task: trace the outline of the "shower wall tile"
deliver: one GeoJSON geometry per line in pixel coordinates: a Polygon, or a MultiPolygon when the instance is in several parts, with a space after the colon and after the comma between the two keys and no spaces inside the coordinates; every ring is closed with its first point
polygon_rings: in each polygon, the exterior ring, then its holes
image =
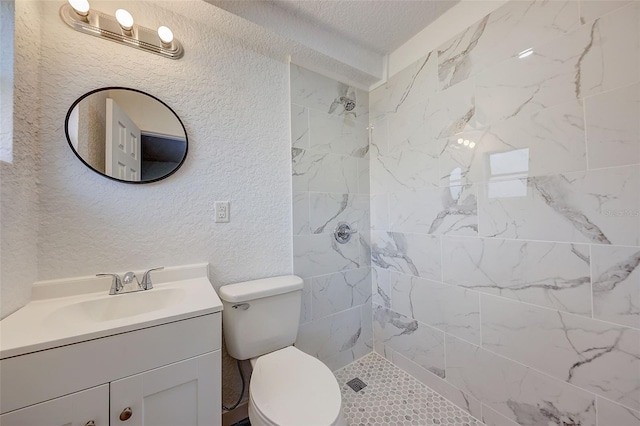
{"type": "Polygon", "coordinates": [[[533,54],[523,59],[514,58],[501,63],[477,76],[476,83],[476,94],[477,118],[479,125],[489,125],[506,118],[553,106],[565,102],[635,83],[638,78],[638,52],[637,48],[638,28],[638,4],[634,3],[600,19],[584,25],[568,35],[535,49],[533,54]]]}
{"type": "Polygon", "coordinates": [[[595,168],[617,166],[640,163],[640,113],[640,84],[635,84],[624,88],[600,94],[586,99],[585,109],[587,128],[587,142],[589,157],[589,168],[595,168]]]}
{"type": "Polygon", "coordinates": [[[368,92],[353,87],[324,76],[291,63],[290,72],[291,96],[291,102],[297,105],[303,106],[337,116],[342,116],[351,117],[366,123],[368,121],[369,107],[369,96],[368,92]],[[356,101],[356,106],[354,110],[347,112],[340,100],[342,96],[356,101]]]}
{"type": "Polygon", "coordinates": [[[444,142],[436,142],[416,144],[415,140],[408,139],[394,147],[387,156],[376,156],[372,162],[371,173],[372,185],[375,193],[425,189],[439,186],[439,179],[438,158],[444,142]]]}
{"type": "Polygon", "coordinates": [[[386,308],[391,308],[391,298],[390,275],[389,269],[380,269],[376,267],[372,267],[372,301],[373,303],[386,308]]]}
{"type": "Polygon", "coordinates": [[[369,162],[368,93],[292,64],[291,68],[292,184],[293,272],[304,278],[299,335],[296,344],[302,350],[318,358],[332,369],[340,368],[371,351],[373,346],[371,299],[373,290],[371,281],[369,232],[370,228],[369,162]],[[336,224],[347,221],[357,232],[347,244],[338,244],[333,235],[336,224]],[[356,100],[356,108],[352,111],[345,111],[344,98],[356,100]]]}
{"type": "Polygon", "coordinates": [[[507,240],[445,237],[442,241],[444,282],[462,287],[572,313],[591,316],[591,302],[590,257],[588,245],[507,240]]]}
{"type": "Polygon", "coordinates": [[[365,343],[366,327],[371,327],[371,322],[367,325],[362,323],[362,308],[360,306],[314,321],[309,322],[300,326],[295,346],[306,353],[316,357],[322,361],[332,370],[338,369],[370,352],[365,343]]]}
{"type": "Polygon", "coordinates": [[[348,116],[334,116],[321,111],[309,110],[309,123],[310,135],[309,139],[310,149],[314,151],[361,157],[367,156],[369,148],[367,124],[363,122],[357,121],[353,118],[348,116]]]}
{"type": "Polygon", "coordinates": [[[355,193],[358,189],[358,181],[357,158],[326,153],[322,153],[296,148],[292,148],[292,168],[293,190],[298,191],[330,192],[341,193],[355,193]]]}
{"type": "Polygon", "coordinates": [[[472,185],[466,185],[411,192],[400,192],[389,195],[389,214],[390,230],[398,232],[435,234],[438,235],[477,235],[478,225],[476,187],[472,185]]]}
{"type": "Polygon", "coordinates": [[[440,175],[442,184],[480,182],[499,179],[518,173],[524,176],[536,176],[586,170],[587,165],[583,110],[582,102],[574,100],[551,108],[540,110],[530,114],[519,114],[514,117],[497,123],[485,129],[467,132],[451,137],[444,141],[446,148],[441,148],[439,144],[435,144],[443,154],[439,158],[440,175]],[[468,140],[476,145],[471,148],[459,143],[459,139],[468,140]]]}
{"type": "Polygon", "coordinates": [[[312,286],[312,311],[314,320],[340,312],[361,305],[371,302],[372,293],[371,278],[371,268],[360,268],[343,272],[311,278],[312,286]]]}
{"type": "Polygon", "coordinates": [[[481,419],[486,426],[518,426],[518,424],[512,420],[506,417],[484,404],[482,404],[482,415],[481,419]]]}
{"type": "Polygon", "coordinates": [[[481,298],[483,347],[575,385],[634,409],[640,409],[640,331],[565,313],[535,307],[490,296],[484,294],[481,298]]]}
{"type": "Polygon", "coordinates": [[[580,0],[580,20],[582,24],[590,22],[624,6],[630,4],[633,0],[580,0]]]}
{"type": "Polygon", "coordinates": [[[435,139],[440,139],[455,135],[467,130],[476,129],[476,109],[475,90],[474,79],[469,79],[451,88],[441,91],[428,99],[425,118],[431,131],[430,136],[435,139]]]}
{"type": "Polygon", "coordinates": [[[596,425],[596,397],[598,426],[633,426],[640,411],[640,150],[640,2],[587,0],[525,1],[508,2],[399,73],[371,93],[370,211],[375,351],[459,404],[481,405],[482,419],[489,425],[596,425]],[[438,374],[438,342],[444,335],[445,375],[438,374]],[[517,54],[531,47],[534,53],[521,59],[517,54]]]}
{"type": "Polygon", "coordinates": [[[379,268],[391,270],[434,280],[441,280],[440,237],[424,234],[408,234],[376,231],[371,233],[372,239],[372,262],[379,268]]]}
{"type": "Polygon", "coordinates": [[[386,194],[372,194],[370,198],[370,213],[371,229],[372,231],[381,230],[385,230],[389,228],[388,211],[388,200],[386,194]]]}
{"type": "Polygon", "coordinates": [[[324,233],[332,233],[339,222],[346,222],[350,224],[352,228],[363,232],[369,229],[369,195],[353,194],[317,193],[309,193],[310,205],[310,225],[311,233],[317,234],[324,233]]]}
{"type": "Polygon", "coordinates": [[[479,293],[412,276],[390,272],[391,302],[391,308],[397,312],[475,344],[480,344],[480,308],[479,293]]]}
{"type": "Polygon", "coordinates": [[[383,85],[373,90],[370,94],[370,111],[371,117],[375,120],[382,116],[389,114],[403,113],[418,102],[422,101],[425,97],[435,93],[437,89],[437,58],[435,52],[430,52],[425,56],[393,76],[383,85]]]}
{"type": "Polygon", "coordinates": [[[303,324],[312,320],[312,286],[311,279],[304,279],[304,286],[302,292],[300,324],[303,324]]]}
{"type": "Polygon", "coordinates": [[[591,250],[592,255],[593,305],[595,318],[636,328],[640,328],[640,247],[593,246],[591,250]]]}
{"type": "Polygon", "coordinates": [[[292,219],[293,235],[303,235],[311,233],[309,223],[310,218],[309,203],[309,192],[294,192],[292,200],[292,219]]]}
{"type": "Polygon", "coordinates": [[[332,234],[319,234],[315,235],[302,235],[293,237],[293,251],[294,273],[304,278],[320,275],[324,275],[349,269],[356,269],[360,267],[359,252],[359,245],[357,239],[351,239],[347,244],[338,244],[332,234]]]}
{"type": "Polygon", "coordinates": [[[368,157],[363,159],[357,159],[358,183],[358,193],[363,194],[370,194],[370,161],[368,157]]]}
{"type": "Polygon", "coordinates": [[[390,353],[390,359],[394,364],[425,385],[477,418],[481,418],[481,403],[476,399],[454,387],[445,380],[425,369],[399,353],[387,348],[386,351],[390,353]]]}
{"type": "Polygon", "coordinates": [[[597,399],[597,415],[598,425],[605,426],[640,426],[640,412],[632,410],[599,397],[597,399]]]}
{"type": "Polygon", "coordinates": [[[440,331],[391,310],[375,305],[373,313],[373,321],[374,339],[402,355],[441,378],[445,378],[444,339],[444,333],[440,331]]]}
{"type": "MultiPolygon", "coordinates": [[[[361,262],[361,267],[371,267],[371,243],[370,234],[367,230],[362,232],[358,232],[357,236],[359,243],[360,258],[361,262]]],[[[369,230],[369,227],[365,228],[369,230]]]]}
{"type": "Polygon", "coordinates": [[[386,155],[388,151],[388,132],[387,119],[383,117],[370,123],[370,149],[371,155],[386,155]]]}
{"type": "Polygon", "coordinates": [[[308,108],[293,104],[291,106],[291,129],[292,147],[296,148],[307,149],[309,148],[309,112],[308,108]]]}
{"type": "Polygon", "coordinates": [[[595,396],[563,382],[539,373],[531,369],[476,346],[447,335],[446,339],[447,351],[447,381],[518,424],[525,426],[532,426],[553,424],[596,425],[595,396]]]}
{"type": "Polygon", "coordinates": [[[480,236],[492,237],[592,243],[599,244],[640,245],[640,192],[637,185],[640,180],[640,166],[623,167],[499,182],[490,182],[480,185],[479,195],[480,236]]]}
{"type": "Polygon", "coordinates": [[[454,85],[483,70],[528,48],[536,46],[560,37],[578,26],[578,1],[563,1],[543,2],[530,0],[510,2],[487,16],[438,48],[438,70],[440,87],[444,88],[454,85]]]}

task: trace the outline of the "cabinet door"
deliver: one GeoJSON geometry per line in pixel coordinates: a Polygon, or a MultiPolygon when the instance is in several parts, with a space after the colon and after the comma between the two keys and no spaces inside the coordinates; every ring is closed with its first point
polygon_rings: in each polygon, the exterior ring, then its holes
{"type": "Polygon", "coordinates": [[[110,410],[111,426],[172,426],[221,425],[221,351],[215,351],[183,361],[155,369],[110,383],[110,410]],[[125,412],[128,407],[130,411],[125,412]]]}
{"type": "Polygon", "coordinates": [[[89,425],[104,426],[109,426],[109,385],[105,384],[100,386],[75,393],[4,414],[0,416],[0,426],[85,426],[89,425]]]}

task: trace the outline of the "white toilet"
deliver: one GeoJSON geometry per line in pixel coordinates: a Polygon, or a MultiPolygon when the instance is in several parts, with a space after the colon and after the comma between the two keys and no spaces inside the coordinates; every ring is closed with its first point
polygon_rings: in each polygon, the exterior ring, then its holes
{"type": "Polygon", "coordinates": [[[218,292],[223,302],[223,330],[228,351],[231,356],[240,360],[250,359],[253,369],[249,390],[249,417],[252,426],[347,426],[342,412],[340,387],[330,369],[317,359],[292,346],[296,339],[300,314],[303,280],[296,276],[282,276],[222,286],[218,292]]]}

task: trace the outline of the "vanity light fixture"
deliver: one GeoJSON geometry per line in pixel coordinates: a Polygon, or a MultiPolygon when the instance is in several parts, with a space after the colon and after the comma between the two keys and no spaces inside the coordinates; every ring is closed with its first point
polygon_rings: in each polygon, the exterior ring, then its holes
{"type": "Polygon", "coordinates": [[[519,59],[522,59],[527,57],[534,53],[534,52],[532,48],[529,48],[524,50],[517,55],[519,59]]]}
{"type": "Polygon", "coordinates": [[[68,25],[75,30],[87,34],[109,40],[172,59],[180,59],[184,53],[181,43],[175,39],[171,30],[165,26],[160,26],[157,31],[135,24],[133,17],[129,12],[123,9],[118,9],[113,16],[90,8],[88,0],[68,0],[68,3],[63,4],[60,9],[60,17],[68,25]]]}
{"type": "Polygon", "coordinates": [[[172,42],[174,38],[173,33],[171,29],[165,26],[160,26],[157,31],[158,35],[158,36],[163,44],[164,45],[171,45],[172,42]]]}
{"type": "Polygon", "coordinates": [[[69,0],[69,4],[73,9],[78,16],[84,17],[88,16],[90,8],[89,4],[87,0],[69,0]]]}
{"type": "Polygon", "coordinates": [[[129,12],[124,9],[117,9],[115,13],[115,17],[119,24],[122,29],[130,34],[133,28],[134,23],[133,16],[129,12]]]}

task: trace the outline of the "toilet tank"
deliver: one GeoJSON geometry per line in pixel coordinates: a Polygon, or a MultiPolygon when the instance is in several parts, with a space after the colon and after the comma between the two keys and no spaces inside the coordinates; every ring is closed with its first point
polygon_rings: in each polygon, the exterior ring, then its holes
{"type": "Polygon", "coordinates": [[[232,357],[241,360],[253,358],[291,345],[296,341],[300,315],[303,280],[299,277],[290,275],[243,282],[220,287],[219,295],[223,303],[223,329],[227,350],[232,357]]]}

